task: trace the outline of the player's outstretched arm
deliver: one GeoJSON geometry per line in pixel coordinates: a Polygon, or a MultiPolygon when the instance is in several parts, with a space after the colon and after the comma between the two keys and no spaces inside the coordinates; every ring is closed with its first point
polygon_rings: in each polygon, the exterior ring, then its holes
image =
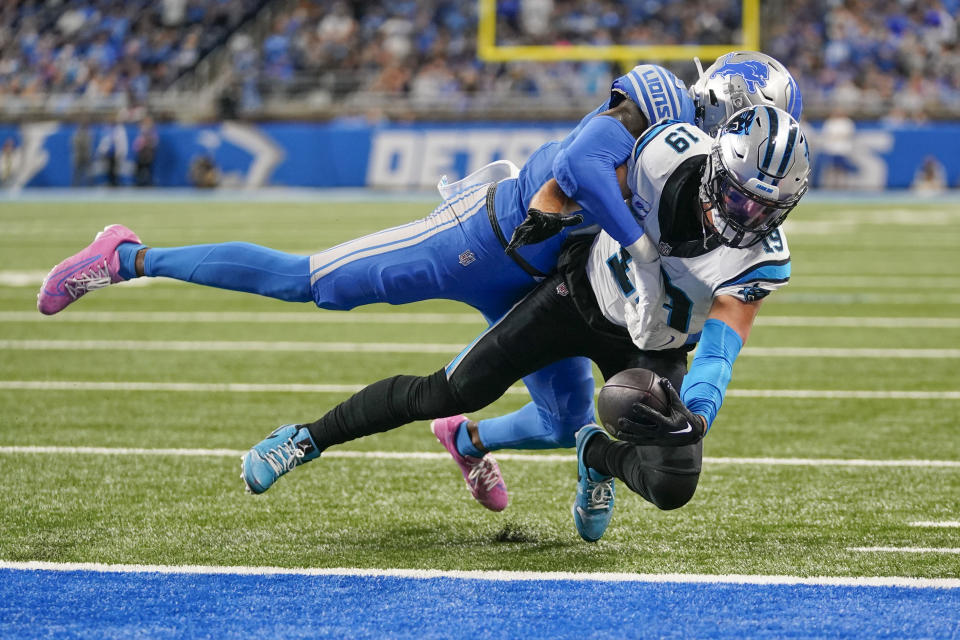
{"type": "Polygon", "coordinates": [[[715,298],[702,332],[700,341],[689,371],[683,382],[680,394],[683,403],[694,413],[703,417],[705,430],[709,429],[722,403],[726,389],[731,379],[733,364],[748,337],[763,300],[744,302],[732,296],[722,295],[715,298]]]}
{"type": "Polygon", "coordinates": [[[701,439],[709,429],[722,403],[726,389],[731,379],[733,363],[749,334],[761,302],[743,302],[731,296],[718,296],[714,301],[689,372],[685,378],[679,394],[666,379],[661,379],[669,404],[668,409],[664,414],[642,404],[635,407],[645,420],[645,424],[630,425],[629,431],[648,435],[645,444],[655,444],[663,446],[677,446],[694,443],[701,439]]]}
{"type": "Polygon", "coordinates": [[[564,193],[582,206],[589,222],[598,224],[623,246],[628,248],[638,240],[643,230],[624,202],[615,168],[627,161],[637,138],[648,126],[647,119],[632,101],[624,101],[615,107],[592,118],[583,128],[572,142],[556,156],[553,167],[555,176],[564,193]]]}

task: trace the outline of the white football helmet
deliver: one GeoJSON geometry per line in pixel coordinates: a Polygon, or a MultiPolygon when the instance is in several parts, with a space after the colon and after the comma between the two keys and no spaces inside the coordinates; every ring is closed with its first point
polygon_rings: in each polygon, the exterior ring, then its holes
{"type": "Polygon", "coordinates": [[[810,170],[809,151],[805,136],[796,120],[783,110],[770,106],[753,106],[738,112],[725,123],[715,138],[702,178],[700,192],[705,207],[704,224],[716,233],[720,242],[730,247],[743,248],[756,244],[780,225],[807,190],[810,170]]]}
{"type": "Polygon", "coordinates": [[[695,106],[695,124],[714,137],[721,126],[733,113],[752,105],[768,105],[777,107],[789,113],[794,119],[799,120],[802,112],[802,98],[798,85],[784,65],[764,53],[747,51],[730,53],[718,58],[705,72],[701,69],[699,60],[695,60],[701,77],[690,88],[690,96],[695,106]]]}

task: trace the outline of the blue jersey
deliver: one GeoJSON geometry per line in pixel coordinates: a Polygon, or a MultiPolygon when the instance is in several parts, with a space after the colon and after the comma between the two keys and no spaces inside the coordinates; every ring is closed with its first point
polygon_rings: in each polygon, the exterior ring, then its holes
{"type": "Polygon", "coordinates": [[[694,106],[683,83],[669,71],[656,65],[639,65],[613,82],[609,99],[581,120],[577,127],[561,142],[561,151],[555,156],[554,174],[562,190],[582,206],[588,222],[598,224],[623,246],[629,249],[642,236],[643,228],[621,199],[615,168],[626,162],[636,139],[619,120],[599,114],[627,99],[635,103],[651,125],[663,119],[694,123],[694,106]]]}
{"type": "MultiPolygon", "coordinates": [[[[525,218],[533,197],[542,186],[553,177],[553,162],[563,146],[560,142],[555,141],[544,144],[531,155],[521,169],[517,178],[504,180],[498,184],[495,202],[496,217],[505,236],[509,239],[513,231],[525,218]]],[[[562,245],[568,233],[572,230],[581,229],[587,225],[583,224],[576,227],[565,228],[561,233],[540,243],[522,247],[517,251],[529,263],[544,273],[548,273],[553,270],[562,245]]]]}

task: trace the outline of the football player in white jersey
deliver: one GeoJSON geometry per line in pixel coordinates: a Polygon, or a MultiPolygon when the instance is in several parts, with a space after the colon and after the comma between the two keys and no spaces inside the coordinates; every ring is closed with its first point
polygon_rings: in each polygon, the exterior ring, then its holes
{"type": "MultiPolygon", "coordinates": [[[[587,426],[577,434],[579,481],[574,517],[580,535],[591,542],[601,538],[612,513],[614,476],[664,510],[682,506],[694,495],[703,450],[699,441],[677,447],[639,446],[635,443],[664,444],[705,435],[719,410],[736,358],[748,336],[762,300],[790,279],[790,255],[781,223],[807,190],[809,155],[806,140],[796,121],[778,108],[762,106],[742,110],[728,120],[715,141],[680,123],[661,123],[641,136],[628,163],[632,205],[661,256],[662,291],[650,292],[635,286],[637,265],[603,232],[595,239],[587,260],[587,281],[605,320],[627,327],[634,344],[644,350],[647,360],[640,365],[664,377],[672,408],[668,417],[640,406],[640,416],[620,418],[621,436],[632,442],[612,441],[596,426],[587,426]],[[689,374],[684,375],[685,357],[669,356],[699,343],[689,374]],[[703,202],[703,215],[690,215],[691,205],[703,202]],[[667,358],[650,358],[651,351],[667,358]],[[664,473],[672,478],[663,484],[664,473]]],[[[571,289],[577,290],[575,272],[571,289]]]]}
{"type": "Polygon", "coordinates": [[[664,122],[650,129],[636,143],[626,174],[632,194],[630,202],[646,226],[645,236],[662,259],[640,268],[663,270],[663,289],[652,292],[638,288],[638,270],[629,254],[607,234],[570,241],[560,256],[558,269],[445,367],[428,376],[395,376],[370,385],[310,424],[283,425],[244,457],[245,481],[254,492],[262,475],[266,487],[293,468],[317,457],[328,447],[422,419],[480,409],[496,400],[519,378],[562,358],[582,356],[595,361],[605,378],[630,367],[649,368],[671,382],[669,415],[642,415],[643,420],[621,422],[627,440],[613,441],[595,424],[582,428],[577,435],[579,482],[573,517],[582,538],[599,540],[612,516],[614,476],[661,509],[677,508],[691,499],[698,481],[702,452],[701,441],[720,407],[734,361],[752,325],[762,299],[789,279],[789,252],[779,226],[806,190],[810,164],[806,140],[796,121],[783,110],[764,106],[739,111],[713,140],[688,124],[664,122]],[[696,343],[700,343],[689,374],[685,359],[696,343]]]}

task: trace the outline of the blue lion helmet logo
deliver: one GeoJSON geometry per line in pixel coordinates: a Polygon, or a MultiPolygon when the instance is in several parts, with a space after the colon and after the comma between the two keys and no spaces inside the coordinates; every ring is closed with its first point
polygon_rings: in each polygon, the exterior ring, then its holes
{"type": "Polygon", "coordinates": [[[740,62],[730,62],[729,59],[733,54],[729,54],[723,65],[712,74],[711,78],[719,75],[723,77],[737,76],[741,76],[746,83],[748,92],[755,93],[758,87],[765,87],[769,76],[769,67],[764,63],[759,61],[751,60],[740,62]]]}

